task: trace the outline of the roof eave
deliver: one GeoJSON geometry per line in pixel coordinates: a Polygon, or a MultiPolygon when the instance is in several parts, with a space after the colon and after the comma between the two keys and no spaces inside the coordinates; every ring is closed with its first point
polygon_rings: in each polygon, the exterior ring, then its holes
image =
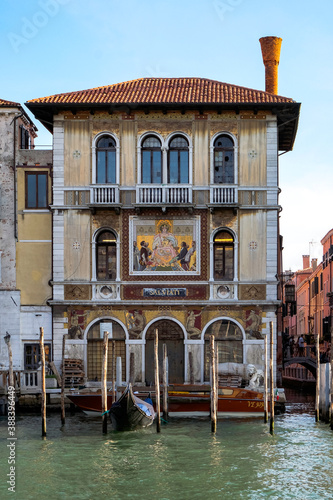
{"type": "Polygon", "coordinates": [[[238,114],[243,110],[253,110],[255,114],[260,110],[269,110],[277,116],[279,128],[279,151],[290,151],[293,147],[297,131],[300,108],[301,104],[293,101],[293,102],[266,103],[248,102],[220,103],[155,103],[47,103],[36,103],[30,102],[24,103],[27,107],[42,124],[53,134],[53,116],[62,111],[72,111],[77,114],[80,111],[89,111],[91,112],[104,110],[110,113],[117,112],[121,112],[129,114],[133,111],[140,111],[160,110],[163,112],[173,109],[179,109],[185,112],[188,110],[197,110],[197,112],[203,114],[210,111],[215,110],[219,113],[225,110],[233,110],[238,114]]]}

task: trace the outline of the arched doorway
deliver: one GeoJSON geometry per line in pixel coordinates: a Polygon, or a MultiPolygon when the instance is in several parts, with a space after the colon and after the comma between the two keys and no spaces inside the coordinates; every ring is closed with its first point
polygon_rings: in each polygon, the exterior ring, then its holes
{"type": "Polygon", "coordinates": [[[145,359],[145,376],[146,384],[149,385],[154,384],[155,379],[154,374],[154,342],[156,329],[158,329],[158,335],[159,341],[158,346],[158,350],[160,373],[160,379],[162,376],[163,344],[166,344],[167,348],[169,379],[169,383],[184,383],[184,335],[180,326],[172,320],[160,320],[150,326],[146,334],[145,359]]]}
{"type": "Polygon", "coordinates": [[[107,377],[108,381],[112,379],[112,348],[111,341],[115,340],[115,360],[119,357],[121,357],[122,363],[122,380],[126,380],[126,354],[125,333],[122,327],[116,322],[109,319],[104,319],[93,324],[90,328],[87,334],[87,376],[88,380],[99,381],[101,380],[103,356],[103,340],[104,330],[108,329],[108,324],[112,323],[112,338],[109,338],[108,353],[107,377]]]}
{"type": "Polygon", "coordinates": [[[216,343],[218,347],[218,363],[225,363],[229,362],[236,363],[243,363],[243,335],[239,326],[231,320],[227,319],[220,319],[209,325],[205,333],[204,340],[205,340],[204,349],[204,381],[210,381],[210,336],[214,334],[216,343]]]}

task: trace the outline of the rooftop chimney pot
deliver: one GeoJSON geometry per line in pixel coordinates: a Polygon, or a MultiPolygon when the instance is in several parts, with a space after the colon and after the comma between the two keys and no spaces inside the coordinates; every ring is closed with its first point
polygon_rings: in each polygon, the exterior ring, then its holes
{"type": "Polygon", "coordinates": [[[303,257],[303,269],[308,269],[310,266],[310,255],[305,255],[301,256],[303,257]]]}
{"type": "Polygon", "coordinates": [[[317,258],[312,258],[311,262],[311,266],[314,272],[316,270],[317,266],[317,258]]]}
{"type": "Polygon", "coordinates": [[[278,93],[278,68],[280,57],[280,53],[282,41],[282,38],[277,37],[273,36],[267,36],[259,39],[261,46],[263,60],[265,68],[265,91],[269,93],[276,94],[278,93]]]}

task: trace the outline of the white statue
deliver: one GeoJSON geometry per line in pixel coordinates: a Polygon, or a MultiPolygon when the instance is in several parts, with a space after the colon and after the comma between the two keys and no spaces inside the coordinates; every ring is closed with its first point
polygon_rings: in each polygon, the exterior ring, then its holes
{"type": "Polygon", "coordinates": [[[263,370],[259,369],[257,369],[254,365],[250,364],[248,365],[247,366],[247,372],[249,383],[249,388],[254,389],[256,389],[263,385],[264,378],[264,374],[263,370]]]}
{"type": "Polygon", "coordinates": [[[264,374],[263,370],[257,368],[252,364],[234,363],[230,362],[228,363],[219,363],[218,367],[218,371],[219,375],[236,375],[240,376],[247,382],[250,389],[257,389],[263,385],[264,378],[264,374]]]}

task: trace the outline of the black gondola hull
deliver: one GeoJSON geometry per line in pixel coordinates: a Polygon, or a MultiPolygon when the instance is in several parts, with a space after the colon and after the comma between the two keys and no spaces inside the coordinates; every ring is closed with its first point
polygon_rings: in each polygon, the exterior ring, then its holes
{"type": "Polygon", "coordinates": [[[133,430],[150,426],[153,422],[155,415],[155,413],[152,405],[138,398],[134,395],[130,384],[129,384],[120,398],[111,406],[110,413],[111,422],[115,430],[120,431],[133,430]]]}

